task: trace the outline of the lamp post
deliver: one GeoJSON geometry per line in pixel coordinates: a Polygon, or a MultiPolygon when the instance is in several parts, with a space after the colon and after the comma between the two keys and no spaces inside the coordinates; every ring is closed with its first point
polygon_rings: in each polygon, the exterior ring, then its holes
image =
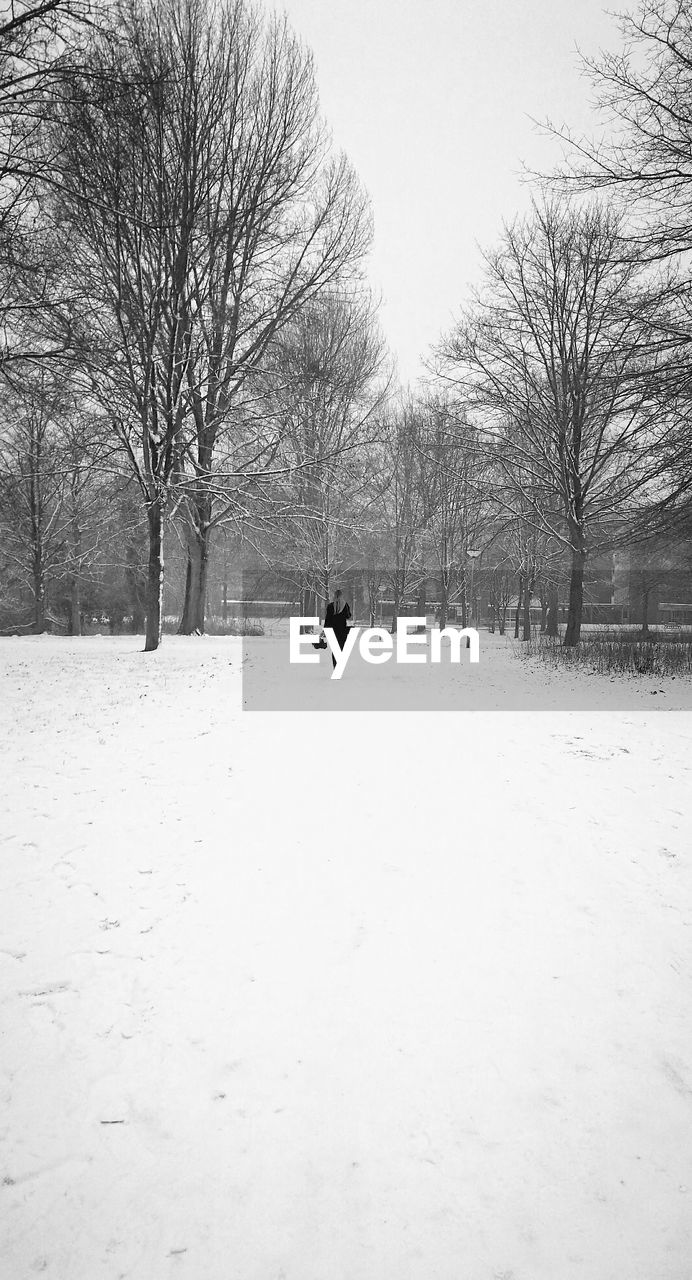
{"type": "Polygon", "coordinates": [[[471,574],[470,591],[471,613],[470,623],[474,624],[476,609],[475,605],[474,584],[474,575],[475,563],[481,554],[481,550],[467,550],[466,554],[471,561],[471,574]]]}

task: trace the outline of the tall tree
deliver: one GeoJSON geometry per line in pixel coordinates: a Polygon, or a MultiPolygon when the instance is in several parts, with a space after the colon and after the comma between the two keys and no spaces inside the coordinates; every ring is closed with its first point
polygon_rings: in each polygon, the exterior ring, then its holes
{"type": "Polygon", "coordinates": [[[74,73],[63,99],[56,132],[61,141],[60,212],[79,236],[79,263],[93,300],[85,327],[97,392],[107,404],[141,489],[150,529],[146,649],[158,647],[161,631],[164,517],[185,500],[190,538],[189,630],[203,628],[206,572],[215,500],[227,498],[227,458],[241,471],[251,466],[243,427],[224,449],[222,476],[213,472],[218,439],[241,421],[237,403],[246,377],[255,372],[271,338],[308,298],[361,253],[367,239],[368,209],[346,160],[331,158],[318,118],[311,60],[281,20],[264,21],[245,0],[227,0],[221,5],[190,0],[133,0],[119,12],[116,31],[93,39],[84,76],[74,73]]]}
{"type": "Polygon", "coordinates": [[[431,548],[438,569],[440,606],[439,621],[441,627],[446,627],[450,603],[460,597],[462,625],[466,627],[468,619],[468,579],[469,551],[480,551],[489,536],[488,520],[490,505],[487,487],[490,467],[486,453],[481,447],[477,432],[468,420],[465,407],[448,396],[428,395],[420,400],[420,429],[418,444],[421,462],[420,476],[425,504],[426,539],[431,548]]]}
{"type": "Polygon", "coordinates": [[[328,603],[332,574],[343,569],[354,552],[363,504],[367,502],[365,476],[370,449],[379,432],[379,412],[389,388],[384,365],[384,347],[369,296],[334,293],[325,294],[305,307],[277,338],[271,353],[270,392],[267,400],[280,442],[277,456],[285,476],[276,493],[283,513],[277,523],[284,559],[289,548],[304,591],[328,603]]]}
{"type": "Polygon", "coordinates": [[[207,193],[200,211],[198,231],[201,250],[191,280],[192,336],[187,374],[195,439],[185,456],[189,571],[182,631],[204,631],[207,571],[213,530],[234,509],[237,472],[257,471],[273,459],[272,441],[263,452],[258,435],[246,432],[247,419],[241,409],[276,336],[324,292],[358,274],[371,232],[368,203],[345,156],[332,154],[320,116],[312,58],[290,30],[284,17],[262,22],[256,10],[242,0],[228,0],[218,26],[209,18],[201,49],[199,36],[189,41],[189,56],[205,111],[199,161],[207,193]]]}
{"type": "Polygon", "coordinates": [[[667,531],[683,530],[689,520],[692,489],[692,361],[692,277],[689,266],[692,249],[692,3],[688,0],[641,0],[633,12],[618,14],[621,50],[581,59],[604,125],[594,137],[578,135],[567,126],[551,129],[567,146],[567,163],[554,178],[563,187],[602,192],[623,214],[623,233],[638,255],[650,262],[665,263],[668,271],[661,285],[664,303],[657,320],[661,342],[668,352],[660,370],[659,412],[669,423],[668,436],[660,457],[661,475],[647,512],[650,530],[664,536],[667,531]]]}
{"type": "Polygon", "coordinates": [[[486,255],[486,284],[475,305],[441,346],[443,372],[463,386],[485,418],[488,443],[504,440],[499,456],[508,481],[521,489],[523,517],[530,511],[535,524],[567,547],[571,557],[568,620],[563,643],[575,646],[580,637],[586,555],[596,547],[599,529],[624,514],[657,474],[661,428],[657,416],[655,372],[662,356],[654,322],[660,299],[645,286],[640,259],[625,252],[619,218],[598,205],[578,207],[557,200],[534,207],[532,216],[507,229],[500,249],[486,255]],[[537,501],[536,494],[549,495],[550,502],[537,501]]]}
{"type": "Polygon", "coordinates": [[[46,103],[58,91],[69,64],[74,61],[97,6],[87,0],[15,0],[0,13],[0,376],[10,376],[15,363],[61,356],[70,346],[70,313],[75,293],[61,268],[65,259],[41,198],[41,182],[55,177],[54,158],[47,149],[42,127],[46,112],[46,103]]]}
{"type": "Polygon", "coordinates": [[[83,611],[96,597],[108,562],[127,535],[125,521],[115,519],[122,478],[112,464],[112,449],[102,419],[84,399],[81,388],[53,363],[43,362],[24,368],[19,389],[6,383],[0,389],[0,526],[3,548],[0,565],[4,583],[15,600],[15,620],[24,613],[24,602],[31,600],[33,630],[45,630],[49,616],[64,615],[69,634],[80,635],[83,611]]]}
{"type": "Polygon", "coordinates": [[[424,554],[426,519],[425,489],[422,482],[421,435],[421,418],[419,404],[410,396],[402,400],[385,419],[382,450],[384,471],[389,480],[374,507],[374,511],[384,532],[388,557],[385,569],[385,582],[393,597],[392,614],[392,630],[396,631],[398,617],[405,599],[425,579],[424,554]]]}
{"type": "Polygon", "coordinates": [[[604,118],[605,128],[597,139],[577,135],[567,127],[552,129],[568,146],[569,166],[557,176],[563,183],[582,190],[601,190],[619,198],[629,214],[628,235],[637,237],[643,255],[659,258],[692,251],[692,4],[689,0],[642,0],[635,11],[618,15],[622,44],[620,51],[582,58],[584,69],[593,86],[596,106],[604,118]]]}

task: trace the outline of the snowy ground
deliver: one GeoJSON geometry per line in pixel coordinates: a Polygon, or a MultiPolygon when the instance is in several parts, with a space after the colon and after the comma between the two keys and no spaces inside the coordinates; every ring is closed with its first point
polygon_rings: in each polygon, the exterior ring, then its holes
{"type": "Polygon", "coordinates": [[[420,665],[397,664],[392,656],[385,664],[371,665],[361,657],[357,642],[340,680],[332,679],[331,655],[313,653],[309,638],[302,651],[319,665],[291,664],[287,622],[272,625],[264,639],[247,638],[243,653],[243,708],[255,711],[330,711],[334,709],[350,711],[508,711],[605,711],[649,710],[655,697],[669,710],[692,710],[692,682],[678,678],[593,675],[582,669],[556,671],[536,658],[522,659],[523,645],[508,638],[480,631],[480,661],[470,665],[466,649],[459,664],[450,664],[448,644],[445,640],[440,664],[430,662],[430,636],[416,654],[426,660],[420,665]]]}
{"type": "MultiPolygon", "coordinates": [[[[0,1275],[3,1280],[125,1280],[689,1280],[692,1270],[692,911],[689,807],[692,723],[689,685],[643,686],[633,710],[376,715],[242,713],[239,641],[167,639],[158,654],[143,655],[139,639],[0,641],[2,978],[0,1275]]],[[[541,675],[515,660],[508,645],[494,647],[485,678],[506,692],[541,675]]],[[[335,687],[322,667],[312,706],[326,707],[335,687]]],[[[557,678],[555,706],[575,705],[571,686],[557,678]]],[[[266,663],[273,641],[258,640],[255,662],[266,663]]]]}

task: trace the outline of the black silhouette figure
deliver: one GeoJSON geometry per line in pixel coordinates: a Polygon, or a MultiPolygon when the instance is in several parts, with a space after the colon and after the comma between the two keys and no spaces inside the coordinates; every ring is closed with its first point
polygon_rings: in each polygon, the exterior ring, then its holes
{"type": "MultiPolygon", "coordinates": [[[[324,628],[331,628],[339,645],[343,648],[348,632],[348,623],[351,616],[351,611],[348,602],[344,601],[341,589],[336,589],[334,600],[328,604],[324,622],[324,628]]],[[[336,658],[332,655],[333,668],[336,666],[336,658]]]]}

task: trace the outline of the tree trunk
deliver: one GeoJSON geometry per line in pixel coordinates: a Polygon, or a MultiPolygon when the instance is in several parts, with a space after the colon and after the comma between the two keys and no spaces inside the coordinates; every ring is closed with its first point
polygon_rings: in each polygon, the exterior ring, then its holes
{"type": "Polygon", "coordinates": [[[558,621],[558,589],[556,585],[552,585],[549,590],[545,629],[545,633],[548,637],[557,638],[559,634],[558,621]]]}
{"type": "Polygon", "coordinates": [[[178,635],[187,635],[191,633],[191,606],[192,584],[192,559],[189,546],[188,545],[187,554],[186,576],[183,609],[178,628],[178,635]]]}
{"type": "Polygon", "coordinates": [[[461,624],[462,628],[466,628],[468,624],[467,582],[466,571],[463,565],[460,572],[460,593],[461,615],[461,624]]]}
{"type": "Polygon", "coordinates": [[[649,616],[649,599],[650,589],[644,589],[642,593],[642,625],[641,629],[643,637],[648,638],[650,633],[648,620],[649,616]]]}
{"type": "Polygon", "coordinates": [[[46,628],[46,614],[45,585],[42,579],[36,589],[34,616],[34,630],[36,634],[41,634],[45,632],[46,628]]]}
{"type": "Polygon", "coordinates": [[[523,578],[520,574],[519,581],[516,612],[515,615],[515,621],[514,638],[519,639],[520,619],[523,596],[523,578]]]}
{"type": "Polygon", "coordinates": [[[573,545],[567,622],[563,644],[567,647],[575,647],[579,644],[582,621],[584,573],[586,558],[586,553],[582,536],[579,536],[577,545],[573,545]]]}
{"type": "Polygon", "coordinates": [[[394,593],[391,633],[394,634],[397,632],[397,628],[400,605],[401,595],[399,584],[397,580],[394,586],[394,593]]]}
{"type": "Polygon", "coordinates": [[[80,571],[82,539],[81,532],[76,506],[76,502],[73,498],[73,506],[71,526],[72,538],[72,555],[74,568],[70,578],[70,600],[69,635],[74,636],[80,636],[82,631],[81,620],[80,579],[80,571]]]}
{"type": "Polygon", "coordinates": [[[205,627],[207,607],[208,559],[210,559],[211,545],[211,529],[206,529],[203,533],[200,550],[200,569],[194,589],[193,594],[194,611],[192,619],[197,636],[205,634],[205,627]]]}
{"type": "Polygon", "coordinates": [[[195,523],[191,521],[188,527],[188,560],[186,576],[186,588],[183,612],[178,629],[178,635],[204,634],[205,628],[207,587],[211,536],[211,530],[204,520],[204,512],[197,511],[195,523]]]}
{"type": "Polygon", "coordinates": [[[139,634],[145,631],[145,608],[143,607],[141,571],[136,548],[129,544],[126,555],[125,579],[128,597],[131,620],[130,627],[132,634],[139,634]]]}
{"type": "Polygon", "coordinates": [[[46,629],[46,612],[45,579],[42,551],[39,545],[34,551],[33,566],[34,606],[34,630],[36,634],[42,634],[46,629]]]}
{"type": "Polygon", "coordinates": [[[149,549],[146,590],[146,617],[145,652],[153,651],[158,648],[161,640],[164,569],[163,544],[163,514],[160,504],[155,502],[150,505],[147,512],[149,533],[149,549]]]}
{"type": "Polygon", "coordinates": [[[527,581],[525,586],[523,608],[523,642],[530,642],[531,638],[531,608],[532,592],[530,583],[527,581]]]}
{"type": "Polygon", "coordinates": [[[439,623],[440,629],[444,629],[447,625],[449,604],[448,605],[449,586],[444,574],[441,583],[441,594],[439,616],[439,623]]]}
{"type": "Polygon", "coordinates": [[[426,595],[426,588],[424,583],[419,589],[417,600],[417,612],[419,616],[426,616],[427,612],[426,595]]]}
{"type": "Polygon", "coordinates": [[[376,627],[376,615],[378,594],[377,585],[373,580],[368,580],[367,588],[368,596],[368,601],[369,623],[370,628],[376,627]]]}
{"type": "Polygon", "coordinates": [[[79,583],[79,579],[76,574],[72,576],[70,586],[70,604],[69,635],[74,636],[80,636],[82,631],[81,620],[81,607],[79,583]]]}

